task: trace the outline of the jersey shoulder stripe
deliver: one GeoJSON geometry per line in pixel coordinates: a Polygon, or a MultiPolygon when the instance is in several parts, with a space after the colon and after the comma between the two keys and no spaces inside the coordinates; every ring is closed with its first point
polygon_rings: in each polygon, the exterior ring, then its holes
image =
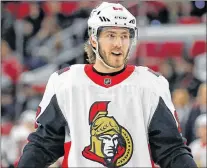
{"type": "Polygon", "coordinates": [[[70,68],[71,67],[66,67],[64,68],[63,68],[57,71],[58,75],[60,75],[65,72],[69,70],[70,68]]]}

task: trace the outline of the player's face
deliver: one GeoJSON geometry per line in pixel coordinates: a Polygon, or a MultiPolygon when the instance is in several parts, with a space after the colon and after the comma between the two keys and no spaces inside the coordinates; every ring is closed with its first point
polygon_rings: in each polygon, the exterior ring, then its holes
{"type": "Polygon", "coordinates": [[[106,64],[107,64],[112,67],[117,68],[122,67],[125,62],[125,60],[128,54],[130,43],[130,33],[128,29],[126,28],[116,28],[111,27],[109,28],[105,28],[102,30],[98,39],[99,45],[99,52],[106,64]]]}

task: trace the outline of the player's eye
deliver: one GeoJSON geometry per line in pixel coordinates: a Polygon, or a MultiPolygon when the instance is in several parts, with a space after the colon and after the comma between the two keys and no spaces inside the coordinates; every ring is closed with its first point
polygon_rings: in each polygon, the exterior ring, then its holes
{"type": "Polygon", "coordinates": [[[129,35],[122,35],[121,38],[124,39],[129,39],[129,35]]]}
{"type": "Polygon", "coordinates": [[[110,38],[114,38],[117,37],[113,34],[111,33],[106,36],[110,38]]]}

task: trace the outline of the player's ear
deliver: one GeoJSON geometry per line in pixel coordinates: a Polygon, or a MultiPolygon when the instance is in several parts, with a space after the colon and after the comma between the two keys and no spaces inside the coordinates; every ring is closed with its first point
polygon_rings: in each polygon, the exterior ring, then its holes
{"type": "Polygon", "coordinates": [[[90,43],[94,49],[95,47],[96,49],[97,44],[96,40],[94,36],[90,36],[90,40],[89,38],[90,42],[90,43]]]}

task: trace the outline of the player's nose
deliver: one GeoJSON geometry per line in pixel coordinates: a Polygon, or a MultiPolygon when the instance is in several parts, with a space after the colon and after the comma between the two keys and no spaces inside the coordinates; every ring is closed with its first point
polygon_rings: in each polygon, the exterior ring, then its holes
{"type": "Polygon", "coordinates": [[[114,42],[114,44],[113,42],[114,46],[119,48],[122,47],[123,43],[122,45],[122,41],[121,37],[117,37],[114,42]]]}

